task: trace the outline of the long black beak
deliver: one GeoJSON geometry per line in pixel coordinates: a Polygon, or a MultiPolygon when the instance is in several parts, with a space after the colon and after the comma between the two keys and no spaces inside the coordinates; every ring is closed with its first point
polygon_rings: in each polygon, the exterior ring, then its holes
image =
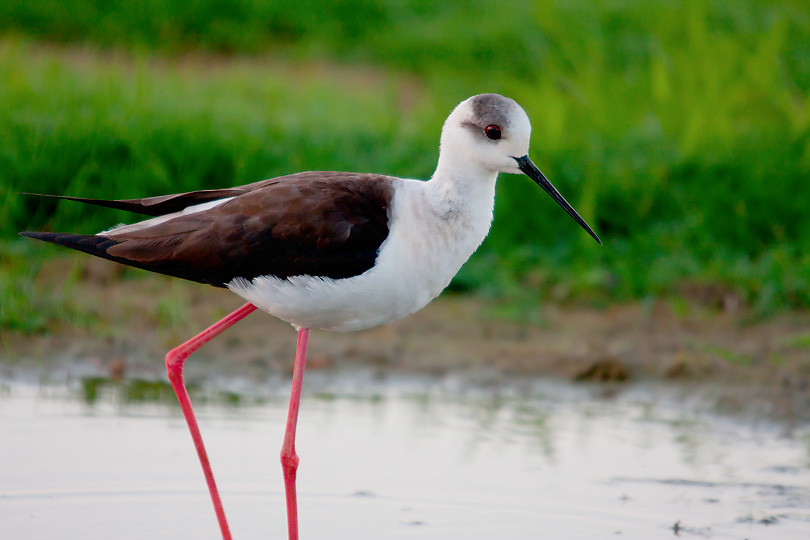
{"type": "Polygon", "coordinates": [[[601,245],[603,244],[595,233],[543,174],[532,162],[526,154],[525,156],[517,158],[513,158],[518,164],[519,169],[524,173],[531,178],[542,188],[584,229],[601,245]]]}

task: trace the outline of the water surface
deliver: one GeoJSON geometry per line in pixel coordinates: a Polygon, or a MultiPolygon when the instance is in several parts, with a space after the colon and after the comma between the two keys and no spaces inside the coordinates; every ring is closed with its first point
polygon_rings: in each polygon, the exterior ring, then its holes
{"type": "MultiPolygon", "coordinates": [[[[302,539],[442,539],[543,538],[566,539],[627,538],[810,539],[810,429],[749,415],[718,415],[704,390],[638,384],[613,389],[538,379],[419,377],[352,370],[308,373],[301,409],[297,447],[301,462],[298,479],[302,539]]],[[[189,435],[171,390],[163,383],[130,380],[120,383],[74,374],[52,375],[45,384],[38,376],[16,374],[0,382],[0,538],[5,539],[216,539],[220,536],[189,435]]],[[[235,539],[286,538],[282,479],[278,456],[285,421],[288,381],[279,378],[255,382],[232,377],[195,390],[192,395],[235,539]]]]}

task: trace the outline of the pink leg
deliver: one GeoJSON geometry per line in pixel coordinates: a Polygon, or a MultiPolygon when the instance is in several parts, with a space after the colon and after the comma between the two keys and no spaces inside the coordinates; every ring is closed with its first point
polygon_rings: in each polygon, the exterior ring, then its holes
{"type": "Polygon", "coordinates": [[[281,460],[284,477],[287,506],[288,528],[289,540],[298,540],[297,498],[295,482],[299,459],[295,452],[295,437],[303,375],[304,376],[309,329],[301,329],[299,331],[291,394],[285,433],[281,454],[281,460]]]}
{"type": "Polygon", "coordinates": [[[230,540],[231,536],[223,508],[200,432],[184,382],[182,373],[184,361],[200,347],[255,310],[255,306],[249,303],[243,306],[191,339],[170,351],[166,357],[167,370],[170,381],[179,401],[184,416],[188,425],[206,480],[213,503],[222,534],[223,540],[230,540]]]}

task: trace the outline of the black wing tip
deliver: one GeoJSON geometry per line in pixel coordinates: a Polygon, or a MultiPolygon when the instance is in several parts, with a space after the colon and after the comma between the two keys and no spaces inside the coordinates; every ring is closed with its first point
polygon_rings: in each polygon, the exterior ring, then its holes
{"type": "Polygon", "coordinates": [[[159,216],[181,211],[190,206],[215,200],[238,195],[243,192],[238,187],[218,190],[203,190],[186,193],[138,199],[120,199],[116,200],[96,199],[63,195],[42,194],[23,192],[18,192],[18,195],[30,196],[61,200],[65,200],[131,212],[142,215],[159,216]]]}
{"type": "Polygon", "coordinates": [[[21,236],[32,238],[45,241],[51,241],[55,239],[55,237],[62,235],[62,233],[55,233],[35,231],[23,231],[18,233],[21,236]]]}
{"type": "Polygon", "coordinates": [[[104,258],[113,259],[106,252],[111,247],[120,243],[112,238],[96,235],[83,235],[67,233],[39,232],[33,231],[22,231],[19,235],[55,244],[104,258]]]}
{"type": "Polygon", "coordinates": [[[35,239],[50,242],[54,242],[54,237],[59,235],[56,233],[52,233],[33,231],[25,231],[17,233],[21,236],[35,239]]]}
{"type": "Polygon", "coordinates": [[[68,200],[77,200],[82,201],[74,197],[59,195],[48,194],[25,192],[17,192],[17,196],[18,195],[33,197],[38,197],[55,199],[68,200]]]}
{"type": "Polygon", "coordinates": [[[122,242],[110,237],[98,235],[86,235],[63,233],[24,231],[18,235],[36,239],[72,249],[115,262],[128,266],[210,285],[217,287],[225,287],[230,278],[224,281],[209,278],[203,274],[198,274],[193,270],[173,268],[171,265],[151,264],[110,254],[108,250],[122,242]]]}

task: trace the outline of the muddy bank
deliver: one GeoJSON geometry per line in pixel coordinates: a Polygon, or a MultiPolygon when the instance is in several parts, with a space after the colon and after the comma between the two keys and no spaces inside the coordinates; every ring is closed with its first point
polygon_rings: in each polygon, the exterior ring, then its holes
{"type": "MultiPolygon", "coordinates": [[[[810,416],[810,313],[790,313],[755,322],[744,310],[727,312],[698,305],[672,305],[664,301],[615,306],[603,309],[552,305],[541,306],[524,317],[503,316],[502,306],[484,299],[444,295],[419,313],[389,326],[348,334],[314,331],[310,341],[309,369],[333,369],[350,364],[369,365],[381,370],[440,375],[461,372],[483,384],[496,383],[500,376],[544,376],[618,384],[640,380],[670,380],[685,384],[748,385],[771,400],[778,416],[810,416]]],[[[3,367],[8,370],[18,366],[38,366],[44,374],[69,366],[86,366],[114,377],[163,378],[163,357],[168,350],[240,305],[240,300],[229,292],[157,277],[126,279],[108,273],[111,266],[89,266],[83,278],[71,288],[71,296],[89,321],[79,325],[56,323],[48,335],[23,336],[6,333],[2,336],[3,367]]],[[[262,313],[255,313],[203,348],[188,365],[189,378],[202,378],[219,375],[257,375],[291,370],[296,334],[289,325],[262,313]]]]}

